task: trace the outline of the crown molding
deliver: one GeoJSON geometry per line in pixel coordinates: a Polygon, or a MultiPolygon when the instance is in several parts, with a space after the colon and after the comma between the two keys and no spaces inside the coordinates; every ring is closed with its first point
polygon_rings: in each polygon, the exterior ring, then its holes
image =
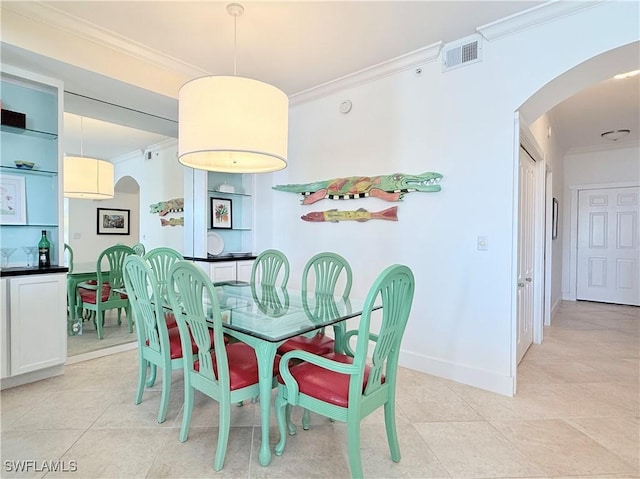
{"type": "Polygon", "coordinates": [[[327,96],[338,91],[359,86],[405,70],[417,67],[436,60],[443,46],[443,42],[436,42],[436,43],[413,51],[395,58],[324,83],[317,86],[294,94],[289,96],[290,104],[293,106],[327,96]]]}
{"type": "Polygon", "coordinates": [[[481,26],[476,29],[486,40],[490,41],[502,38],[532,27],[555,20],[564,16],[571,15],[583,10],[605,3],[606,2],[601,0],[595,1],[565,1],[556,0],[534,7],[493,22],[481,26]]]}
{"type": "Polygon", "coordinates": [[[636,149],[640,148],[640,141],[636,140],[629,140],[631,141],[619,142],[612,142],[607,144],[585,147],[573,147],[568,149],[564,154],[564,156],[569,156],[592,153],[593,152],[597,152],[614,150],[623,149],[636,149]]]}
{"type": "Polygon", "coordinates": [[[187,77],[197,77],[206,75],[209,73],[190,64],[152,49],[85,20],[61,11],[50,5],[39,2],[3,2],[2,8],[29,19],[63,31],[144,61],[183,75],[187,77]]]}

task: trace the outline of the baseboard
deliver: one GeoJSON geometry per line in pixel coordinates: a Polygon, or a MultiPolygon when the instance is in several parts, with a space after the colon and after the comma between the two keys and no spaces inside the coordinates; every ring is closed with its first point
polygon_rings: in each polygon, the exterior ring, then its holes
{"type": "Polygon", "coordinates": [[[551,309],[551,319],[553,320],[558,310],[560,305],[563,300],[562,298],[558,298],[552,306],[551,309]]]}
{"type": "Polygon", "coordinates": [[[0,389],[2,390],[15,387],[26,384],[61,375],[64,373],[64,364],[56,366],[11,377],[3,378],[0,382],[0,389]]]}
{"type": "Polygon", "coordinates": [[[478,388],[507,396],[513,396],[515,392],[515,378],[510,376],[504,376],[497,373],[450,362],[406,351],[401,351],[399,361],[401,366],[478,388]]]}
{"type": "Polygon", "coordinates": [[[66,364],[69,365],[106,356],[134,349],[138,346],[136,341],[123,344],[90,352],[69,357],[67,360],[66,364]]]}

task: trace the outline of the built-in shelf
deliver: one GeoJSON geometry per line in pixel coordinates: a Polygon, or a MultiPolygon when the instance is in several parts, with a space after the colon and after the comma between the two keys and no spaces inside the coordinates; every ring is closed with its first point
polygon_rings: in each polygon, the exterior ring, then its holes
{"type": "Polygon", "coordinates": [[[15,166],[0,165],[0,169],[4,171],[5,170],[13,170],[11,171],[19,172],[23,174],[34,175],[56,176],[58,173],[54,171],[35,169],[19,168],[15,166]]]}
{"type": "Polygon", "coordinates": [[[250,198],[252,194],[223,192],[209,189],[208,193],[214,196],[218,196],[219,195],[225,197],[250,198]]]}
{"type": "Polygon", "coordinates": [[[58,134],[47,132],[25,128],[20,128],[14,127],[7,125],[0,125],[0,131],[8,133],[24,135],[39,138],[54,140],[58,138],[58,134]]]}

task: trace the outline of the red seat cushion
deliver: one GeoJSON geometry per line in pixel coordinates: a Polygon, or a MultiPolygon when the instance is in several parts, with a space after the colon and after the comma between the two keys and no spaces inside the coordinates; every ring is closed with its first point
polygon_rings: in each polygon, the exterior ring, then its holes
{"type": "Polygon", "coordinates": [[[318,355],[326,355],[331,353],[334,351],[335,341],[324,334],[317,334],[312,337],[298,336],[284,342],[278,349],[278,353],[282,355],[293,350],[303,350],[318,355]]]}
{"type": "MultiPolygon", "coordinates": [[[[168,329],[170,356],[171,359],[178,359],[183,357],[181,340],[180,339],[180,334],[177,326],[172,328],[168,329]]],[[[192,350],[192,354],[196,354],[198,350],[197,345],[193,337],[191,335],[192,350]]],[[[213,344],[213,330],[209,330],[211,344],[213,344]]]]}
{"type": "MultiPolygon", "coordinates": [[[[348,402],[349,384],[350,376],[345,374],[338,373],[306,362],[303,362],[290,368],[291,373],[298,383],[300,393],[316,398],[322,401],[343,407],[348,407],[348,402]]],[[[353,358],[344,354],[332,353],[325,356],[325,357],[334,361],[349,364],[353,364],[353,358]]],[[[370,366],[366,365],[364,374],[362,388],[363,392],[370,373],[370,366]]],[[[284,382],[279,375],[278,380],[282,385],[284,382]]],[[[384,382],[384,376],[381,381],[384,382]]]]}
{"type": "Polygon", "coordinates": [[[168,329],[172,328],[177,327],[177,321],[174,314],[171,312],[166,312],[165,315],[165,321],[168,329]]]}
{"type": "MultiPolygon", "coordinates": [[[[96,296],[97,290],[90,290],[82,288],[78,288],[79,293],[82,301],[87,303],[96,304],[96,296]]],[[[110,295],[110,285],[107,283],[102,283],[102,292],[101,301],[104,302],[108,300],[110,295]]],[[[120,299],[128,299],[127,295],[123,293],[120,293],[120,299]]]]}
{"type": "MultiPolygon", "coordinates": [[[[230,381],[230,390],[240,389],[258,383],[258,367],[257,360],[254,349],[250,346],[242,342],[238,342],[227,345],[226,349],[229,367],[230,381]]],[[[277,374],[280,360],[280,356],[276,355],[274,360],[273,375],[277,374]]],[[[212,353],[214,372],[218,377],[217,362],[214,352],[212,353]]],[[[194,362],[194,369],[199,372],[199,361],[194,362]]]]}
{"type": "MultiPolygon", "coordinates": [[[[87,303],[96,304],[96,296],[97,290],[90,290],[82,288],[78,288],[79,293],[82,301],[87,303]]],[[[102,288],[102,292],[101,301],[106,301],[109,299],[110,289],[110,285],[107,283],[103,283],[102,288]]]]}

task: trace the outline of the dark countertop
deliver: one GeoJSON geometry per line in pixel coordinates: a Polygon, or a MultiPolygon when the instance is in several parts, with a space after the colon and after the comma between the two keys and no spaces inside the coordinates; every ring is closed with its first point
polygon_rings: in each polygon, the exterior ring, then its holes
{"type": "Polygon", "coordinates": [[[12,267],[8,268],[0,269],[0,277],[24,276],[29,275],[47,274],[58,273],[68,273],[68,267],[64,266],[52,266],[48,268],[29,267],[23,266],[21,267],[12,267]]]}
{"type": "Polygon", "coordinates": [[[227,255],[211,256],[207,258],[199,257],[189,257],[185,256],[184,259],[189,261],[210,262],[235,261],[252,260],[256,260],[256,255],[251,254],[246,256],[235,256],[227,255]]]}

